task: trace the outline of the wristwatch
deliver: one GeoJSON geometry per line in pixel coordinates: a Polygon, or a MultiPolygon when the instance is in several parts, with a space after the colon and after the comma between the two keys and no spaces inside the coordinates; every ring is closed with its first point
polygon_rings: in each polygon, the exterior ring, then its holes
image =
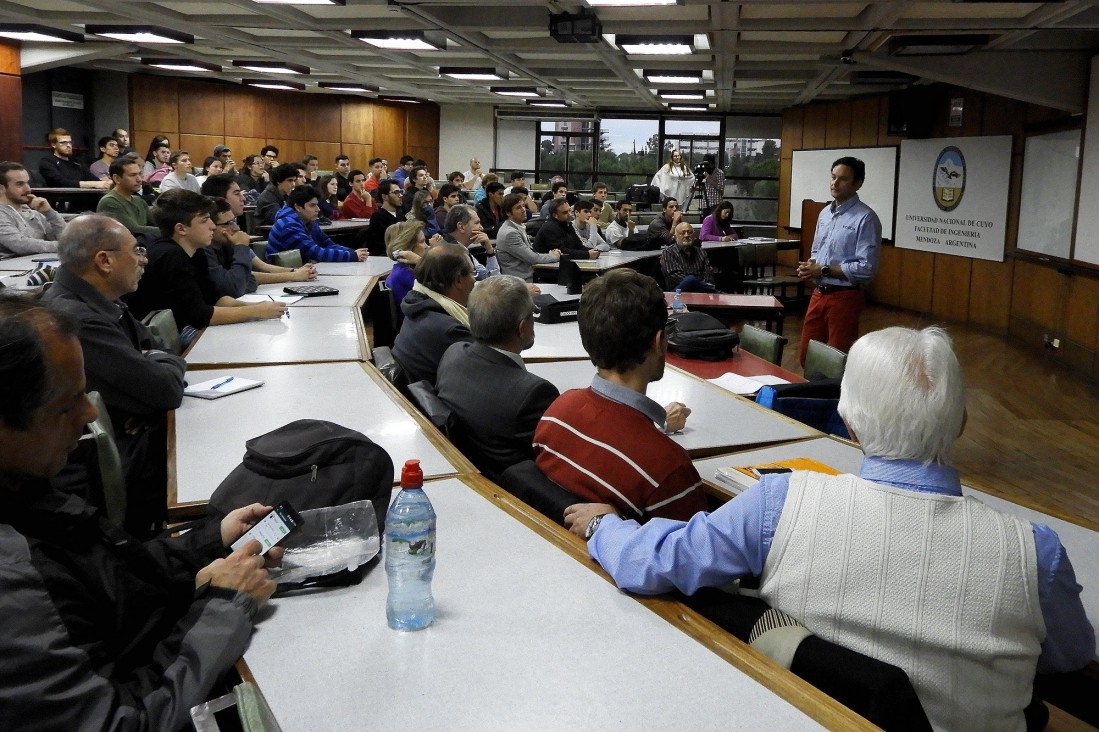
{"type": "Polygon", "coordinates": [[[823,265],[820,270],[821,276],[824,277],[831,277],[831,269],[829,265],[823,265]]]}
{"type": "Polygon", "coordinates": [[[589,541],[594,534],[602,520],[607,514],[600,514],[593,517],[589,522],[586,528],[584,536],[585,541],[589,541]]]}

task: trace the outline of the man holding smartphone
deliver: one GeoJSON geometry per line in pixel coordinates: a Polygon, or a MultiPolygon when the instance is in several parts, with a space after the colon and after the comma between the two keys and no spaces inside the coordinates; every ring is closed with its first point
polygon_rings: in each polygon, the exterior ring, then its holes
{"type": "Polygon", "coordinates": [[[246,649],[257,610],[275,591],[256,540],[226,556],[226,548],[271,510],[257,503],[231,512],[224,520],[200,525],[182,537],[139,543],[77,497],[55,491],[48,481],[64,467],[86,424],[98,416],[87,396],[82,354],[75,321],[66,314],[46,310],[25,297],[1,296],[0,301],[0,493],[0,614],[0,658],[0,729],[17,729],[29,723],[49,729],[180,729],[189,724],[189,708],[203,700],[246,649]]]}

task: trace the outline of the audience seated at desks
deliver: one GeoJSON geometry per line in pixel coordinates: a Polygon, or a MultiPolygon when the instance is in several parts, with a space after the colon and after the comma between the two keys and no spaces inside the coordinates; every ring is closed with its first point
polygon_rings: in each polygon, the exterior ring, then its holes
{"type": "Polygon", "coordinates": [[[82,346],[88,390],[98,392],[107,406],[123,468],[127,490],[126,530],[140,538],[149,538],[162,528],[166,515],[167,467],[166,413],[178,407],[182,401],[186,363],[131,314],[120,298],[136,290],[146,261],[144,249],[124,226],[112,218],[96,214],[78,217],[69,224],[58,245],[62,265],[42,302],[52,309],[66,312],[78,321],[77,335],[82,346]]]}
{"type": "Polygon", "coordinates": [[[223,162],[217,156],[208,156],[203,162],[202,175],[195,176],[200,186],[200,191],[202,184],[212,175],[219,175],[225,172],[223,162]]]}
{"type": "Polygon", "coordinates": [[[338,184],[338,189],[337,194],[341,203],[352,190],[352,185],[350,179],[350,174],[352,167],[349,157],[340,153],[334,160],[335,168],[335,173],[338,184]]]}
{"type": "Polygon", "coordinates": [[[408,179],[410,183],[404,192],[402,200],[401,213],[402,216],[406,214],[411,210],[413,200],[417,192],[422,191],[431,192],[433,185],[432,181],[425,167],[416,166],[411,172],[408,179]]]}
{"type": "Polygon", "coordinates": [[[649,595],[676,588],[687,594],[745,577],[760,577],[760,597],[822,638],[905,670],[933,727],[938,730],[1024,729],[1023,709],[1031,702],[1035,674],[1079,669],[1091,661],[1096,639],[1081,602],[1071,562],[1055,531],[1001,513],[962,493],[959,474],[947,465],[947,457],[965,424],[965,386],[948,335],[940,329],[889,328],[863,336],[849,352],[838,410],[866,455],[859,476],[804,472],[770,475],[712,513],[698,513],[686,521],[650,522],[642,527],[610,505],[581,504],[568,508],[565,520],[574,532],[589,539],[588,550],[623,589],[649,595]]]}
{"type": "Polygon", "coordinates": [[[532,440],[537,423],[546,409],[559,395],[557,388],[541,377],[528,373],[520,353],[533,345],[535,307],[525,283],[517,277],[501,276],[491,278],[475,287],[468,301],[469,328],[475,341],[454,343],[446,351],[438,367],[437,393],[439,397],[452,411],[457,421],[450,433],[452,440],[481,471],[496,481],[508,467],[532,458],[532,440]]]}
{"type": "Polygon", "coordinates": [[[235,175],[239,172],[236,166],[236,162],[232,159],[232,152],[231,148],[223,144],[215,146],[212,153],[214,157],[221,161],[222,165],[222,173],[235,175]]]}
{"type": "Polygon", "coordinates": [[[494,244],[483,231],[476,208],[468,204],[459,204],[451,208],[446,221],[444,237],[447,241],[459,244],[466,250],[478,282],[500,272],[494,244]],[[486,264],[482,265],[468,251],[471,246],[481,246],[486,254],[486,264]]]}
{"type": "Polygon", "coordinates": [[[172,172],[164,176],[160,183],[159,189],[161,193],[178,188],[182,188],[197,193],[201,191],[201,185],[193,173],[193,164],[188,151],[176,151],[169,156],[169,164],[172,168],[172,172]]]}
{"type": "Polygon", "coordinates": [[[552,213],[552,209],[556,201],[566,199],[568,194],[568,185],[562,180],[558,180],[552,184],[549,197],[543,201],[540,211],[540,215],[543,220],[550,220],[552,213]]]}
{"type": "Polygon", "coordinates": [[[136,236],[140,235],[149,242],[160,236],[160,229],[153,224],[149,206],[140,194],[142,189],[141,166],[136,162],[119,157],[111,166],[109,171],[113,185],[112,189],[102,196],[97,205],[96,212],[110,217],[120,222],[129,231],[136,236]]]}
{"type": "Polygon", "coordinates": [[[439,193],[435,203],[433,214],[435,218],[437,228],[441,232],[445,230],[446,217],[454,206],[463,203],[463,192],[455,185],[448,183],[440,187],[439,193]]]}
{"type": "Polygon", "coordinates": [[[431,191],[419,190],[414,197],[412,207],[405,217],[405,221],[418,221],[424,225],[426,237],[431,237],[442,234],[442,229],[437,225],[432,205],[433,195],[431,191]]]}
{"type": "Polygon", "coordinates": [[[403,369],[410,383],[426,380],[434,386],[439,363],[447,348],[453,343],[472,340],[466,304],[476,282],[470,256],[464,247],[455,244],[441,243],[429,248],[415,268],[415,282],[412,289],[401,303],[404,320],[392,349],[393,356],[403,369]]]}
{"type": "Polygon", "coordinates": [[[342,218],[349,219],[353,218],[364,219],[370,219],[376,211],[373,193],[366,188],[367,175],[358,169],[354,169],[349,172],[351,183],[351,190],[342,200],[340,204],[340,210],[342,218]]]}
{"type": "Polygon", "coordinates": [[[580,201],[574,207],[574,214],[573,227],[584,248],[601,252],[609,251],[611,247],[603,238],[599,230],[595,213],[595,203],[591,201],[580,201]]]}
{"type": "Polygon", "coordinates": [[[289,193],[297,186],[302,184],[299,170],[292,164],[281,164],[269,172],[270,181],[256,200],[255,222],[257,226],[273,226],[276,216],[286,203],[289,193]]]}
{"type": "Polygon", "coordinates": [[[48,133],[47,140],[53,152],[39,161],[39,172],[48,187],[67,188],[107,188],[109,183],[92,174],[87,167],[71,159],[73,151],[72,135],[64,128],[54,128],[48,133]]]}
{"type": "Polygon", "coordinates": [[[327,174],[319,177],[317,181],[312,185],[317,192],[320,208],[321,218],[330,221],[335,221],[343,218],[338,197],[338,183],[334,175],[327,174]]]}
{"type": "Polygon", "coordinates": [[[268,177],[265,170],[265,166],[262,156],[257,155],[249,155],[244,158],[244,169],[237,175],[236,180],[242,191],[246,194],[253,191],[257,194],[266,187],[268,177]]]}
{"type": "MultiPolygon", "coordinates": [[[[0,452],[0,485],[5,499],[0,507],[0,554],[5,564],[0,576],[0,602],[5,620],[0,626],[0,722],[5,729],[28,727],[62,730],[122,729],[179,730],[190,726],[189,708],[203,701],[217,682],[246,651],[257,610],[275,591],[256,540],[229,554],[228,547],[271,509],[257,504],[230,512],[224,519],[204,521],[181,537],[140,542],[76,497],[52,490],[48,482],[61,469],[85,426],[98,415],[85,393],[87,387],[78,326],[67,313],[48,310],[21,296],[0,298],[0,452]]],[[[276,547],[267,559],[276,562],[282,551],[276,547]]],[[[105,256],[134,258],[129,251],[105,256]]]]}
{"type": "Polygon", "coordinates": [[[734,241],[738,239],[733,223],[734,206],[730,201],[723,201],[717,205],[712,213],[703,219],[699,239],[703,241],[734,241]]]}
{"type": "Polygon", "coordinates": [[[627,200],[619,200],[615,205],[615,215],[606,228],[606,239],[611,245],[616,246],[626,237],[634,235],[636,228],[636,224],[631,217],[633,209],[632,204],[627,200]]]}
{"type": "Polygon", "coordinates": [[[89,172],[99,180],[110,181],[109,170],[109,166],[120,156],[120,148],[118,140],[111,136],[106,136],[99,139],[97,143],[97,147],[100,155],[98,159],[89,166],[89,172]]]}
{"type": "Polygon", "coordinates": [[[499,182],[498,176],[493,173],[486,173],[481,178],[482,184],[470,190],[470,194],[466,200],[475,205],[485,199],[487,192],[486,187],[494,183],[499,182]]]}
{"type": "Polygon", "coordinates": [[[497,257],[502,273],[518,277],[526,282],[533,282],[533,265],[541,263],[553,263],[559,261],[561,251],[555,249],[545,253],[536,252],[525,227],[528,210],[522,194],[511,193],[505,196],[502,206],[509,217],[501,224],[497,235],[496,246],[497,257]]]}
{"type": "Polygon", "coordinates": [[[159,185],[163,178],[174,171],[170,161],[172,153],[169,141],[166,137],[158,136],[153,139],[142,170],[143,182],[153,185],[159,185]]]}
{"type": "Polygon", "coordinates": [[[488,175],[496,175],[491,173],[487,174],[482,172],[481,161],[475,157],[470,160],[470,168],[463,173],[464,180],[462,187],[467,191],[472,191],[482,187],[488,183],[484,178],[488,175]]]}
{"type": "Polygon", "coordinates": [[[198,331],[208,326],[282,317],[286,310],[284,303],[269,302],[246,304],[232,298],[218,294],[209,277],[207,258],[201,250],[211,244],[214,228],[212,217],[214,201],[206,196],[177,188],[160,196],[153,209],[153,217],[161,231],[161,238],[149,246],[147,265],[137,290],[126,298],[136,317],[143,318],[154,310],[168,309],[172,311],[182,338],[186,339],[187,327],[198,331]]]}
{"type": "Polygon", "coordinates": [[[519,187],[525,188],[525,172],[521,171],[512,171],[509,177],[509,184],[505,189],[505,196],[514,193],[513,189],[519,187]]]}
{"type": "Polygon", "coordinates": [[[399,184],[390,178],[381,182],[376,192],[378,204],[370,218],[365,240],[368,250],[376,254],[381,254],[385,252],[385,234],[387,229],[394,224],[399,222],[400,208],[403,195],[399,184]]]}
{"type": "Polygon", "coordinates": [[[276,216],[275,222],[269,233],[266,252],[268,256],[293,249],[300,249],[303,261],[332,262],[366,261],[369,253],[366,248],[352,249],[335,243],[321,228],[317,220],[321,214],[316,190],[311,185],[299,185],[291,191],[285,204],[276,216]]]}
{"type": "Polygon", "coordinates": [[[661,268],[667,289],[688,292],[716,293],[717,289],[713,282],[713,272],[706,253],[696,240],[693,226],[686,222],[679,222],[674,229],[675,244],[663,248],[660,259],[661,268]]]}
{"type": "MultiPolygon", "coordinates": [[[[386,255],[395,262],[385,282],[398,306],[399,317],[403,320],[403,315],[399,307],[415,283],[415,268],[430,244],[426,240],[422,221],[405,221],[390,226],[386,232],[386,255]]],[[[442,237],[437,235],[432,239],[431,244],[442,243],[442,237]]]]}
{"type": "Polygon", "coordinates": [[[319,182],[319,162],[317,156],[306,154],[300,163],[304,166],[305,174],[305,183],[315,185],[319,182]]]}
{"type": "Polygon", "coordinates": [[[651,238],[660,238],[662,246],[673,245],[675,241],[674,232],[675,228],[682,220],[683,215],[679,208],[678,200],[670,197],[663,200],[661,213],[649,222],[648,233],[651,238]]]}
{"type": "Polygon", "coordinates": [[[396,181],[401,187],[403,192],[410,174],[413,170],[415,158],[406,154],[399,159],[399,166],[390,174],[390,179],[396,181]]]}
{"type": "Polygon", "coordinates": [[[645,395],[649,383],[661,379],[665,366],[667,309],[662,291],[653,279],[632,270],[614,270],[588,284],[579,303],[579,326],[582,342],[597,371],[590,388],[567,391],[547,409],[534,434],[534,454],[539,469],[554,482],[570,492],[587,499],[613,505],[618,512],[642,521],[655,517],[685,519],[706,508],[703,484],[686,451],[666,435],[683,429],[691,410],[679,402],[663,407],[645,395]]]}
{"type": "Polygon", "coordinates": [[[598,227],[601,231],[605,231],[614,216],[614,210],[607,199],[609,194],[609,188],[606,183],[597,181],[593,185],[592,190],[591,201],[596,204],[599,210],[595,214],[598,227]]]}
{"type": "Polygon", "coordinates": [[[556,250],[575,259],[596,259],[600,253],[598,249],[589,249],[582,243],[572,222],[571,207],[566,198],[560,197],[551,200],[548,205],[550,213],[549,217],[543,224],[534,238],[533,245],[536,252],[545,253],[556,250]]]}
{"type": "Polygon", "coordinates": [[[492,182],[485,186],[485,197],[476,207],[481,224],[486,235],[491,239],[496,239],[499,226],[507,216],[503,209],[502,204],[504,196],[504,186],[498,182],[492,182]]]}
{"type": "Polygon", "coordinates": [[[368,160],[369,172],[364,182],[364,189],[372,194],[377,189],[380,182],[385,179],[385,169],[383,159],[378,157],[368,160]]]}
{"type": "Polygon", "coordinates": [[[9,161],[0,163],[0,181],[4,185],[0,189],[0,255],[13,256],[57,251],[57,242],[65,228],[65,221],[50,205],[46,199],[34,195],[30,185],[29,173],[21,164],[9,161]]]}
{"type": "Polygon", "coordinates": [[[264,162],[266,171],[269,173],[279,166],[278,158],[280,150],[276,146],[268,144],[262,147],[260,151],[260,156],[264,162]]]}

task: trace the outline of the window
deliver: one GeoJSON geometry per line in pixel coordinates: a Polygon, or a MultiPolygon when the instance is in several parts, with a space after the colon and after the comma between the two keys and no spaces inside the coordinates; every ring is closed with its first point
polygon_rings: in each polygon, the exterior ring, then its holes
{"type": "Polygon", "coordinates": [[[664,156],[659,153],[659,119],[644,119],[610,118],[601,120],[598,164],[598,180],[607,184],[611,192],[621,193],[626,191],[632,184],[648,184],[659,167],[664,156]]]}
{"type": "Polygon", "coordinates": [[[552,177],[559,175],[565,178],[571,190],[589,190],[594,172],[593,150],[595,139],[595,122],[591,120],[555,120],[541,122],[540,127],[536,175],[536,183],[548,183],[552,177]]]}
{"type": "Polygon", "coordinates": [[[734,220],[754,224],[775,224],[777,220],[781,122],[778,118],[768,117],[741,116],[727,118],[726,123],[723,157],[726,175],[725,197],[734,203],[734,220]]]}

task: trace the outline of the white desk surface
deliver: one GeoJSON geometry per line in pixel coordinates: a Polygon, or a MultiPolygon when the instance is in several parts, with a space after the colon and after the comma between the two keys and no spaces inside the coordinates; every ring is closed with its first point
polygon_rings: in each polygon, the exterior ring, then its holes
{"type": "MultiPolygon", "coordinates": [[[[359,362],[228,369],[215,373],[262,380],[263,386],[216,400],[207,400],[185,397],[180,408],[175,411],[177,502],[206,501],[220,483],[240,462],[244,454],[246,441],[297,419],[321,419],[360,431],[387,451],[393,460],[396,480],[405,459],[419,458],[425,476],[436,477],[460,472],[438,450],[408,413],[365,373],[359,362]]],[[[214,378],[214,372],[208,372],[197,379],[214,378]]]]}
{"type": "Polygon", "coordinates": [[[385,619],[386,577],[380,559],[360,585],[271,600],[272,614],[259,622],[245,659],[282,728],[290,731],[366,729],[528,730],[720,728],[802,730],[821,726],[661,618],[455,479],[425,485],[438,516],[438,554],[432,589],[436,604],[436,623],[424,630],[407,634],[389,629],[385,619]]]}
{"type": "Polygon", "coordinates": [[[292,308],[290,316],[277,319],[207,327],[185,357],[190,367],[212,367],[221,364],[252,364],[259,365],[327,361],[361,361],[365,357],[354,308],[322,307],[292,308]]]}
{"type": "MultiPolygon", "coordinates": [[[[733,449],[766,443],[801,439],[820,434],[811,428],[789,420],[673,367],[667,367],[663,379],[649,385],[647,395],[662,405],[675,401],[686,404],[692,411],[684,431],[670,436],[682,447],[691,452],[710,451],[727,447],[733,449]]],[[[532,363],[528,365],[529,371],[548,380],[562,390],[589,387],[596,368],[588,361],[560,361],[548,363],[532,363]]]]}
{"type": "Polygon", "coordinates": [[[357,306],[364,297],[364,290],[372,286],[376,280],[372,277],[359,275],[351,276],[319,275],[316,280],[305,282],[283,283],[261,285],[256,289],[256,294],[277,296],[284,295],[284,288],[289,286],[302,285],[324,285],[339,289],[338,295],[314,297],[303,297],[290,307],[342,307],[349,308],[357,306]]]}
{"type": "Polygon", "coordinates": [[[314,265],[319,275],[385,277],[392,270],[394,262],[387,257],[375,255],[370,257],[364,262],[319,262],[314,265]]]}
{"type": "MultiPolygon", "coordinates": [[[[607,252],[602,252],[596,260],[573,260],[582,272],[603,272],[641,260],[660,256],[660,251],[629,251],[613,249],[607,252]]],[[[552,263],[536,264],[532,266],[537,269],[551,270],[555,271],[559,268],[557,261],[552,263]]]]}
{"type": "Polygon", "coordinates": [[[0,259],[0,271],[7,273],[20,273],[35,269],[44,264],[55,267],[60,266],[60,262],[56,253],[39,253],[4,259],[0,259]],[[35,262],[34,259],[43,259],[48,261],[42,262],[35,262]]]}
{"type": "MultiPolygon", "coordinates": [[[[1099,553],[1099,533],[1083,527],[963,485],[963,492],[996,509],[1030,522],[1044,524],[1057,532],[1072,561],[1078,582],[1083,588],[1082,601],[1088,616],[1099,638],[1099,564],[1089,559],[1099,553]]],[[[798,457],[809,457],[848,473],[858,474],[864,456],[860,449],[835,439],[825,437],[811,440],[694,461],[694,465],[702,478],[723,487],[713,476],[719,467],[754,464],[798,457]]],[[[1099,661],[1099,646],[1094,657],[1099,661]]]]}

